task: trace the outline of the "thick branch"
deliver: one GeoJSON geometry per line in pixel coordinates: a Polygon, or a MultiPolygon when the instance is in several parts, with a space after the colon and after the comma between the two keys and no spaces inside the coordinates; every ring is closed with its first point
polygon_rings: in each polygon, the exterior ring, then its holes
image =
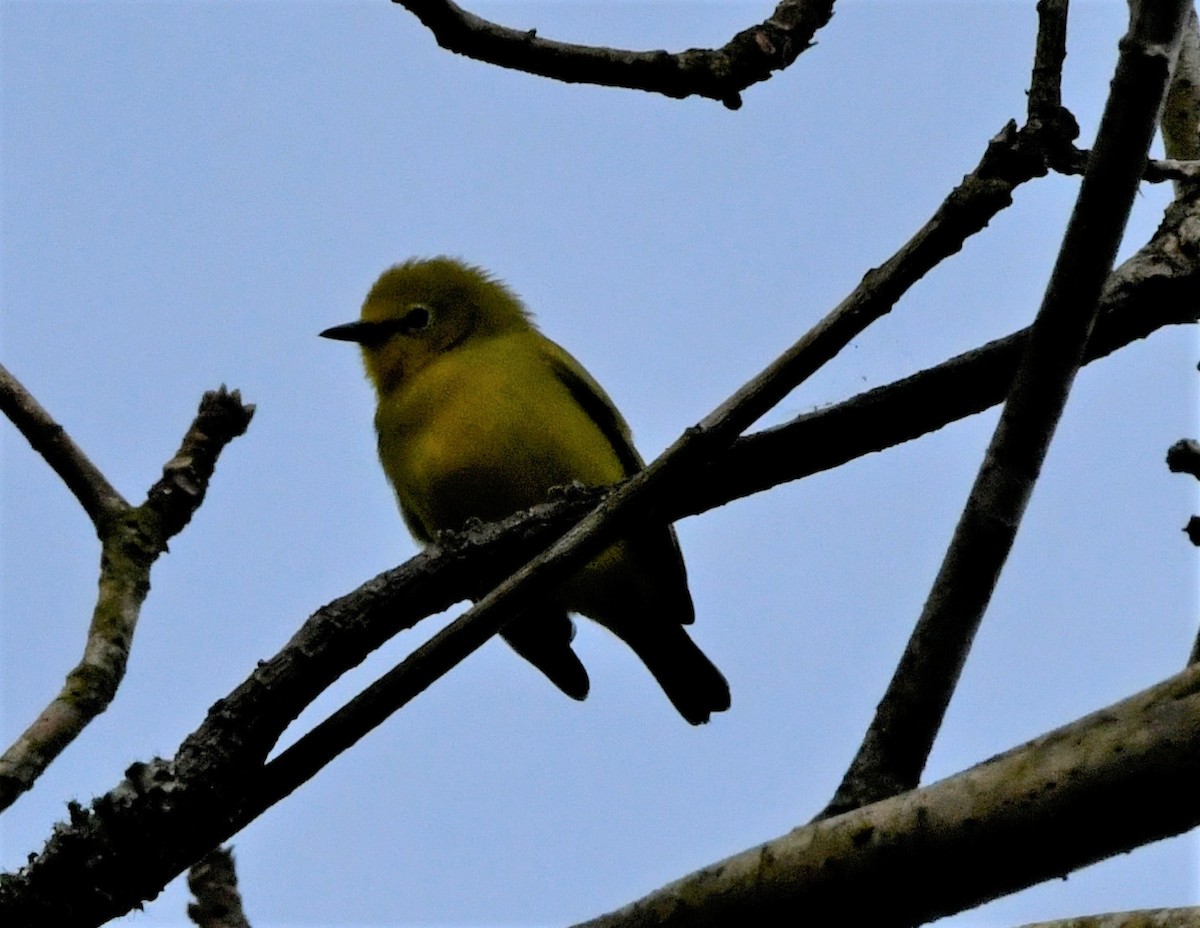
{"type": "MultiPolygon", "coordinates": [[[[236,391],[231,394],[222,389],[204,394],[198,413],[175,456],[164,467],[163,477],[153,485],[144,504],[132,508],[111,490],[96,496],[107,500],[104,516],[97,524],[102,544],[99,592],[81,662],[67,675],[64,687],[0,758],[0,809],[6,808],[31,786],[51,762],[110,704],[123,678],[142,604],[148,592],[151,566],[167,548],[167,542],[186,525],[202,501],[218,455],[228,442],[245,431],[254,408],[242,404],[236,391]]],[[[53,446],[63,452],[79,474],[91,467],[77,450],[59,426],[54,426],[53,446]]],[[[98,472],[88,476],[87,485],[94,489],[109,486],[98,472]]]]}
{"type": "Polygon", "coordinates": [[[1095,149],[1011,392],[942,565],[909,642],[861,746],[826,813],[838,812],[913,788],[919,779],[977,630],[1011,546],[1081,361],[1098,309],[1100,296],[1116,255],[1149,148],[1170,74],[1171,50],[1177,43],[1187,5],[1184,0],[1141,5],[1121,48],[1116,74],[1098,133],[1095,149]]]}
{"type": "Polygon", "coordinates": [[[1200,679],[1199,665],[1141,693],[933,785],[797,829],[777,839],[704,868],[616,912],[585,923],[586,928],[656,928],[743,924],[859,924],[882,928],[918,925],[974,906],[1200,824],[1200,679]]]}
{"type": "Polygon", "coordinates": [[[483,19],[446,0],[393,0],[410,10],[433,34],[442,48],[491,64],[567,82],[584,83],[643,90],[678,99],[696,95],[720,101],[732,110],[741,106],[741,91],[789,66],[802,52],[813,45],[813,35],[829,21],[833,11],[833,0],[782,0],[768,19],[735,35],[726,45],[717,49],[691,49],[674,54],[663,51],[630,51],[558,42],[537,37],[536,30],[515,30],[483,19]]]}

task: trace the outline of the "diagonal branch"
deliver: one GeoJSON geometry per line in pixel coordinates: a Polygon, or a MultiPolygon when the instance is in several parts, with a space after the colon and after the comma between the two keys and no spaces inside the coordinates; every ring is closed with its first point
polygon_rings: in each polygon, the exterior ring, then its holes
{"type": "MultiPolygon", "coordinates": [[[[98,596],[81,662],[68,673],[64,687],[0,758],[0,811],[13,803],[92,720],[109,706],[123,678],[141,606],[148,592],[150,569],[172,537],[184,528],[201,503],[218,456],[228,442],[246,430],[254,407],[242,404],[236,390],[231,394],[222,389],[204,394],[198,413],[175,456],[164,467],[163,477],[153,485],[144,504],[132,508],[116,492],[56,424],[52,424],[31,396],[19,403],[18,425],[41,414],[45,422],[22,432],[34,434],[30,442],[48,458],[86,507],[101,506],[97,524],[102,546],[98,596]]],[[[6,387],[17,382],[4,372],[6,387]]]]}
{"type": "MultiPolygon", "coordinates": [[[[529,559],[596,504],[604,492],[571,493],[568,498],[456,536],[444,535],[434,547],[317,612],[276,657],[263,663],[249,681],[214,708],[209,719],[182,753],[184,757],[219,754],[238,732],[239,748],[261,761],[285,726],[335,679],[396,633],[470,595],[479,595],[529,559]]],[[[841,464],[856,457],[903,442],[1000,402],[1009,387],[1027,333],[1018,332],[931,369],[772,429],[740,439],[711,465],[679,480],[662,500],[661,515],[673,520],[841,464]]],[[[1105,311],[1088,345],[1087,360],[1102,357],[1164,325],[1200,321],[1200,199],[1172,205],[1155,237],[1113,274],[1105,291],[1105,311]]],[[[343,738],[347,733],[334,724],[328,728],[343,738]]]]}
{"type": "MultiPolygon", "coordinates": [[[[689,481],[663,508],[674,518],[697,514],[739,498],[843,464],[854,458],[908,441],[1002,402],[1010,387],[1028,336],[1027,328],[963,354],[934,367],[797,418],[788,423],[742,437],[693,484],[689,481]]],[[[1084,354],[1084,364],[1101,358],[1166,325],[1200,323],[1200,193],[1199,189],[1186,199],[1172,203],[1154,237],[1111,274],[1101,301],[1101,311],[1084,354]]]]}
{"type": "Polygon", "coordinates": [[[538,37],[536,30],[515,30],[483,19],[446,0],[393,0],[408,9],[432,32],[441,47],[480,61],[562,81],[643,90],[678,99],[696,95],[720,101],[731,110],[741,107],[741,92],[793,63],[800,54],[814,44],[813,37],[832,17],[834,0],[782,0],[766,20],[739,33],[719,49],[691,49],[673,54],[661,50],[640,52],[558,42],[538,37]]]}
{"type": "Polygon", "coordinates": [[[42,456],[80,503],[100,533],[108,519],[127,508],[128,504],[65,431],[9,371],[0,364],[0,409],[13,423],[36,451],[42,456]]]}
{"type": "Polygon", "coordinates": [[[1101,291],[1113,263],[1144,165],[1170,75],[1171,49],[1177,44],[1188,3],[1183,0],[1141,4],[1122,43],[1116,73],[1081,190],[1011,392],[942,565],[909,642],[863,742],[825,814],[832,814],[910,789],[916,785],[1031,494],[1081,360],[1096,314],[1101,291]]]}

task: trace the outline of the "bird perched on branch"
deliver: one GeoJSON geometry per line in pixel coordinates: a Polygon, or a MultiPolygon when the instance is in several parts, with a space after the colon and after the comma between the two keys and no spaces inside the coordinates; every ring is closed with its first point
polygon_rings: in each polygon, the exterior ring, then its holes
{"type": "MultiPolygon", "coordinates": [[[[577,482],[594,487],[618,482],[643,468],[624,420],[604,391],[570,354],[540,333],[515,293],[482,270],[447,257],[408,261],[384,272],[366,296],[360,320],[326,330],[323,337],[359,343],[378,401],[375,419],[381,463],[395,491],[404,520],[417,540],[429,544],[439,531],[458,530],[472,517],[491,522],[546,500],[549,489],[577,482]]],[[[682,557],[673,527],[641,529],[611,546],[543,602],[506,624],[501,636],[567,695],[582,701],[589,691],[588,674],[570,646],[574,631],[568,612],[584,614],[611,631],[637,654],[686,721],[698,725],[731,705],[727,681],[685,632],[694,615],[682,557]]]]}

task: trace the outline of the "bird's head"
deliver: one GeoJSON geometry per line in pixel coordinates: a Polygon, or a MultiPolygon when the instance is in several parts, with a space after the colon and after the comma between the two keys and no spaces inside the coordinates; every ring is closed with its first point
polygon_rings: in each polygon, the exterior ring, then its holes
{"type": "Polygon", "coordinates": [[[333,327],[320,333],[324,337],[357,343],[361,346],[368,375],[381,396],[398,386],[440,355],[478,339],[533,326],[528,313],[514,293],[483,270],[446,256],[427,259],[413,259],[386,270],[368,292],[359,321],[333,327]]]}

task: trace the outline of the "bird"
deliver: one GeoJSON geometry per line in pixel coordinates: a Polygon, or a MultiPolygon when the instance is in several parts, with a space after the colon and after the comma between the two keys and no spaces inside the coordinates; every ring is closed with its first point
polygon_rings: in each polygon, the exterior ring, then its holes
{"type": "MultiPolygon", "coordinates": [[[[644,468],[624,418],[602,388],[572,355],[541,333],[528,309],[509,287],[483,269],[452,257],[413,258],[385,270],[368,292],[358,320],[321,331],[321,337],[357,343],[378,402],[374,419],[379,457],[408,529],[418,542],[429,546],[441,532],[457,531],[473,520],[492,522],[547,500],[552,489],[570,485],[609,486],[644,468]]],[[[679,543],[672,525],[637,528],[613,544],[548,595],[505,625],[500,636],[568,696],[582,701],[591,689],[588,673],[571,646],[575,633],[571,612],[594,620],[633,650],[686,722],[697,726],[731,705],[727,680],[684,630],[695,618],[679,543]]]]}

